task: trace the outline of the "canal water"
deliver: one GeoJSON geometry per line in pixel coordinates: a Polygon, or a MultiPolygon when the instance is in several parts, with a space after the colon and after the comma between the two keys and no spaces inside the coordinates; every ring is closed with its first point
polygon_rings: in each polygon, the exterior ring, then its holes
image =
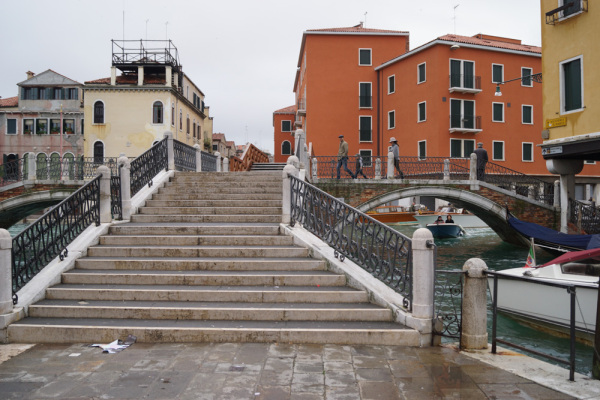
{"type": "MultiPolygon", "coordinates": [[[[437,253],[437,270],[460,270],[466,261],[471,258],[480,258],[485,261],[489,269],[498,270],[519,267],[525,265],[528,249],[516,246],[503,242],[495,232],[489,228],[466,229],[467,233],[464,237],[449,239],[436,239],[437,253]]],[[[503,314],[499,314],[497,321],[497,337],[567,360],[569,359],[570,343],[568,339],[553,336],[525,325],[503,314]]],[[[576,349],[576,372],[591,376],[593,348],[577,342],[576,349]]],[[[418,225],[408,225],[392,224],[388,225],[411,238],[418,225]]],[[[541,264],[551,260],[555,257],[546,252],[538,250],[536,254],[537,263],[541,264]]],[[[567,369],[568,366],[535,356],[520,350],[515,350],[567,369]]],[[[491,313],[488,311],[488,334],[491,342],[491,313]]],[[[491,299],[488,294],[488,309],[491,309],[491,299]]]]}

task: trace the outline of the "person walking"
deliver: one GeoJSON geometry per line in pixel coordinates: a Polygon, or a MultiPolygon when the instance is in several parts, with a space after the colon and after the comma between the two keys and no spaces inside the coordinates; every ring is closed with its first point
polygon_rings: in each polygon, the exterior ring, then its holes
{"type": "Polygon", "coordinates": [[[363,160],[359,152],[356,155],[356,163],[355,168],[356,166],[355,178],[358,178],[359,173],[360,174],[366,179],[368,179],[366,175],[364,174],[362,170],[363,168],[363,160]]]}
{"type": "Polygon", "coordinates": [[[392,143],[391,150],[392,154],[393,152],[394,162],[394,167],[399,174],[394,177],[397,178],[404,179],[404,175],[399,166],[399,147],[396,138],[391,136],[390,143],[392,143]]]}
{"type": "Polygon", "coordinates": [[[485,176],[485,168],[488,161],[488,156],[487,152],[483,147],[483,142],[478,142],[477,149],[473,150],[477,157],[476,170],[477,180],[483,181],[485,176]]]}
{"type": "Polygon", "coordinates": [[[352,172],[347,166],[348,156],[348,143],[344,139],[344,135],[339,135],[340,142],[338,154],[337,173],[337,179],[340,179],[340,170],[342,166],[347,173],[354,179],[355,177],[352,172]]]}

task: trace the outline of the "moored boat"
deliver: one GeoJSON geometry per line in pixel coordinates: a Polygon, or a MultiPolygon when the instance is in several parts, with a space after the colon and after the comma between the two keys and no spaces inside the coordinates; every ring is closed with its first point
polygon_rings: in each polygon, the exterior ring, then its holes
{"type": "Polygon", "coordinates": [[[464,235],[465,231],[459,224],[453,223],[435,223],[431,224],[427,224],[425,227],[431,231],[434,238],[456,238],[464,235]]]}
{"type": "Polygon", "coordinates": [[[435,222],[438,216],[444,216],[451,215],[455,223],[460,225],[464,228],[485,228],[489,226],[475,215],[462,208],[449,207],[444,207],[433,213],[415,215],[415,218],[421,227],[426,227],[427,225],[435,222]]]}
{"type": "Polygon", "coordinates": [[[407,210],[404,206],[393,206],[387,205],[385,206],[379,206],[374,209],[367,212],[367,215],[380,222],[385,223],[417,223],[415,216],[416,212],[407,210]]]}

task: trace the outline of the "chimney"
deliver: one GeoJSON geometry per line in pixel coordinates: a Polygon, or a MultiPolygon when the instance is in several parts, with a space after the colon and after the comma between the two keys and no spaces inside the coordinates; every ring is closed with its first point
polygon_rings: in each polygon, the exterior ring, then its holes
{"type": "Polygon", "coordinates": [[[35,73],[31,71],[27,71],[26,74],[27,75],[27,79],[31,79],[35,74],[35,73]]]}

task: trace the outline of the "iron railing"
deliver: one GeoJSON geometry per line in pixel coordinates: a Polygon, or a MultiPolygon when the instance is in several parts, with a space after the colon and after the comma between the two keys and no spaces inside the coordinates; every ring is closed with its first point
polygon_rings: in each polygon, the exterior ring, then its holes
{"type": "MultiPolygon", "coordinates": [[[[433,327],[433,334],[439,336],[457,339],[461,344],[462,336],[462,300],[465,272],[460,270],[439,270],[435,269],[434,296],[434,318],[436,322],[433,327]]],[[[436,255],[433,259],[437,259],[436,255]]]]}
{"type": "Polygon", "coordinates": [[[450,129],[457,130],[482,130],[481,120],[481,116],[470,115],[460,114],[452,114],[449,116],[450,120],[450,129]]]}
{"type": "Polygon", "coordinates": [[[404,297],[404,305],[408,310],[412,310],[412,243],[410,239],[399,232],[373,219],[367,215],[335,198],[314,186],[290,175],[291,183],[291,225],[298,221],[304,228],[318,237],[334,249],[335,255],[342,261],[347,257],[404,297]]]}
{"type": "Polygon", "coordinates": [[[193,147],[179,141],[173,139],[174,156],[175,166],[176,170],[183,171],[196,171],[196,149],[193,147]]]}
{"type": "Polygon", "coordinates": [[[12,277],[13,303],[17,304],[18,298],[16,293],[52,260],[59,255],[61,259],[67,256],[67,245],[92,223],[100,224],[100,175],[99,175],[43,215],[35,222],[12,239],[12,277]]]}
{"type": "Polygon", "coordinates": [[[600,234],[600,211],[593,203],[587,204],[580,201],[569,199],[569,222],[575,226],[579,232],[587,234],[600,234]]]}
{"type": "Polygon", "coordinates": [[[217,170],[217,163],[218,159],[215,155],[202,151],[201,154],[201,170],[204,172],[208,171],[209,172],[216,172],[217,170]]]}
{"type": "Polygon", "coordinates": [[[131,168],[130,172],[131,180],[131,198],[137,193],[147,184],[150,186],[152,185],[152,179],[163,169],[168,169],[168,156],[167,139],[165,138],[153,146],[148,150],[131,162],[131,168]]]}
{"type": "Polygon", "coordinates": [[[110,184],[111,202],[111,214],[113,219],[119,220],[123,220],[122,205],[121,182],[121,178],[119,174],[119,176],[111,176],[110,184]]]}
{"type": "Polygon", "coordinates": [[[11,161],[4,164],[0,165],[0,187],[15,183],[23,180],[23,163],[24,159],[16,159],[18,160],[11,161]]]}
{"type": "Polygon", "coordinates": [[[473,91],[481,91],[481,76],[477,76],[470,74],[449,74],[449,88],[454,89],[458,91],[462,90],[473,91]]]}
{"type": "Polygon", "coordinates": [[[483,180],[488,183],[523,196],[532,198],[537,201],[541,202],[548,205],[553,205],[554,201],[554,184],[546,182],[540,179],[516,171],[494,163],[488,162],[485,168],[485,175],[483,180]]]}

